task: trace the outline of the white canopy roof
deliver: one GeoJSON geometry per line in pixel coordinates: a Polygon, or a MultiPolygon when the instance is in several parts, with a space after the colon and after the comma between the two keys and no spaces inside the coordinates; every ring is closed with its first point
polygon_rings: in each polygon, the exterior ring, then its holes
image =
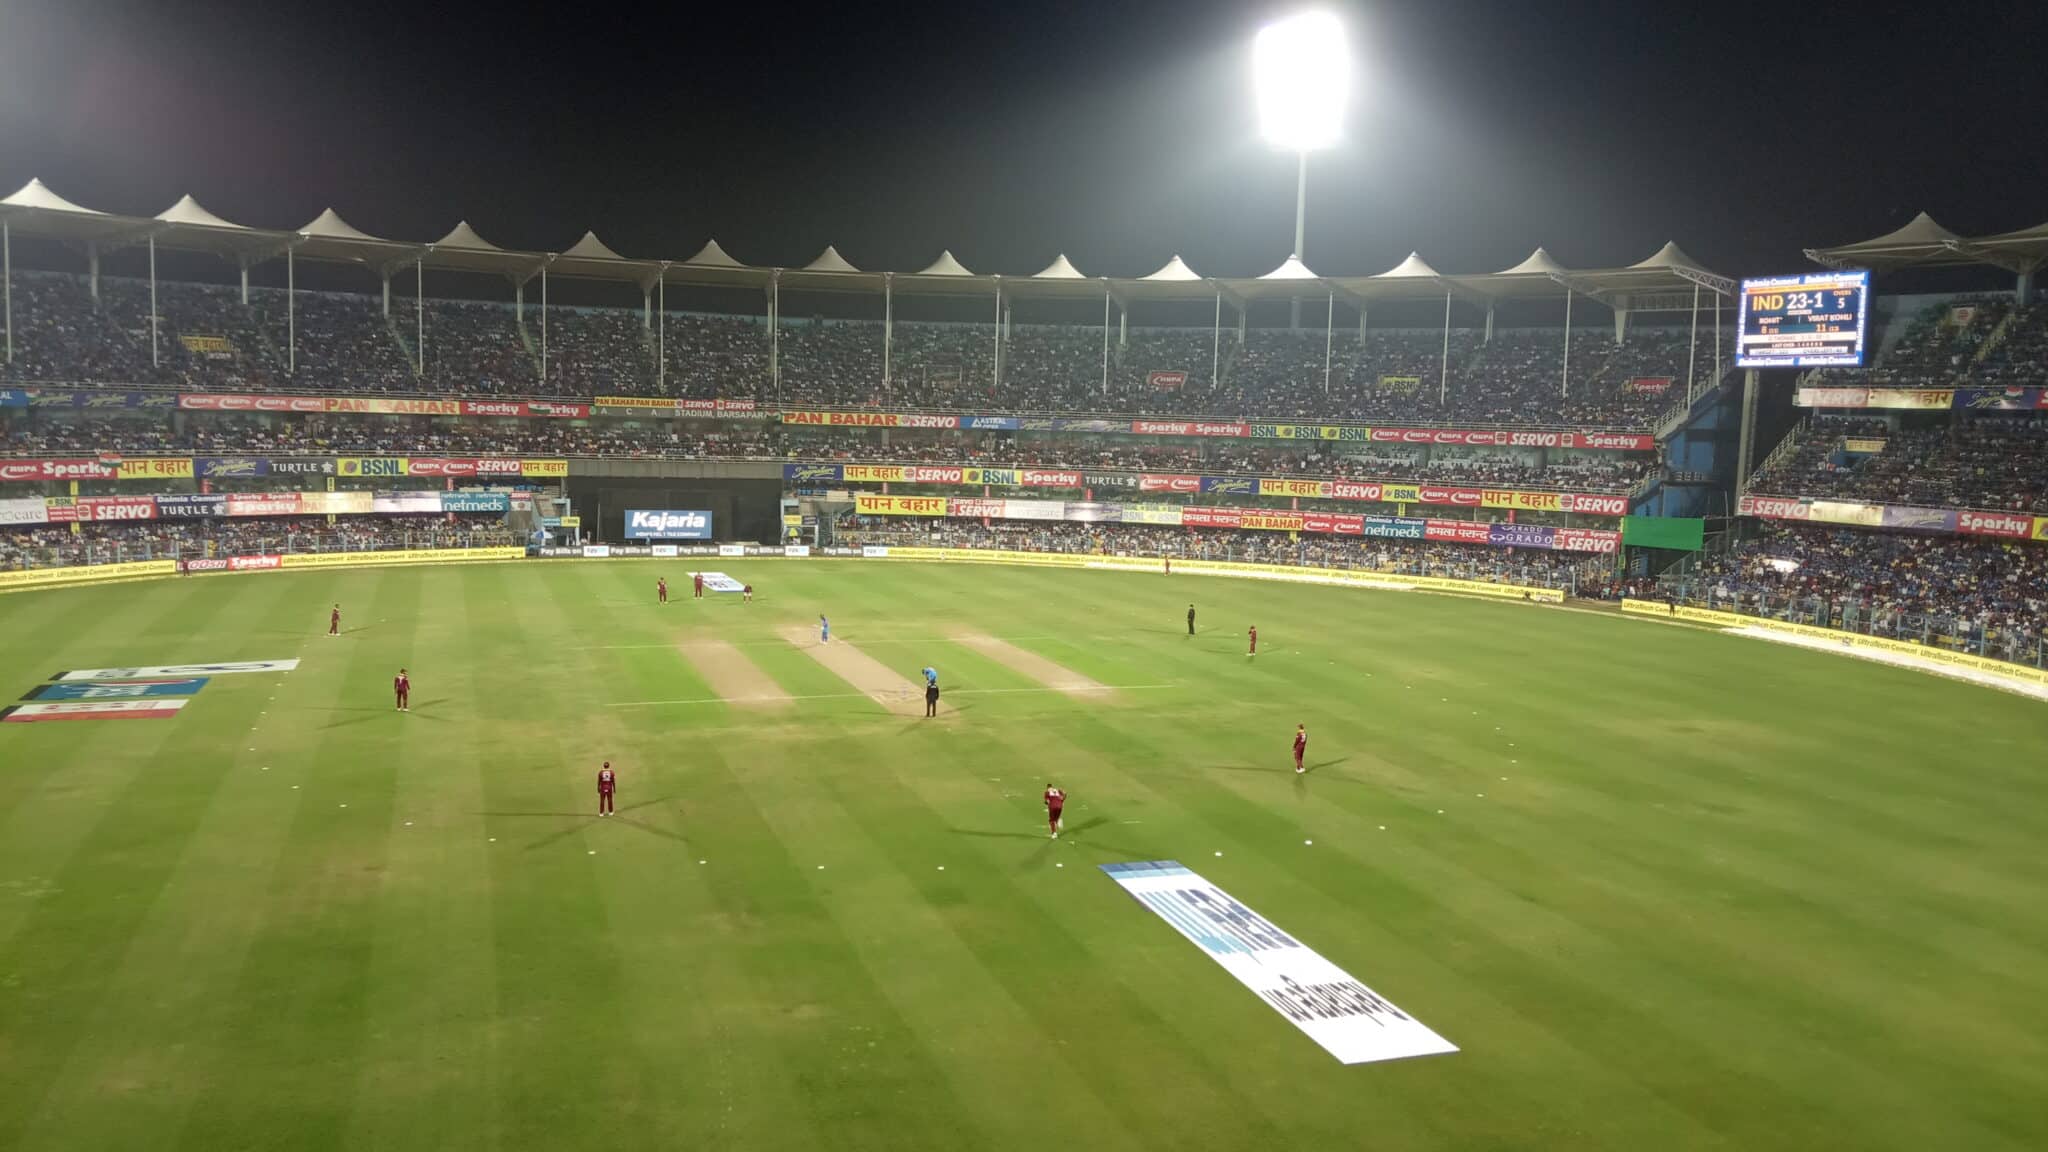
{"type": "Polygon", "coordinates": [[[1966,241],[1959,245],[1959,249],[1984,261],[2018,273],[2031,272],[2048,263],[2048,222],[2034,227],[1966,241]]]}
{"type": "Polygon", "coordinates": [[[158,214],[154,219],[168,223],[241,232],[252,231],[244,226],[228,222],[201,206],[191,195],[187,194],[179,199],[173,206],[158,214]]]}
{"type": "MultiPolygon", "coordinates": [[[[545,266],[550,275],[625,281],[647,287],[659,281],[698,285],[762,287],[776,281],[794,290],[884,291],[885,274],[860,270],[829,246],[808,265],[792,269],[745,265],[713,240],[684,261],[625,258],[589,232],[561,253],[516,251],[490,243],[463,221],[432,244],[390,240],[362,232],[329,208],[299,230],[268,230],[243,226],[213,215],[188,196],[155,218],[121,217],[76,205],[34,180],[0,202],[0,213],[16,232],[101,244],[125,244],[150,236],[163,243],[256,261],[291,250],[297,257],[358,263],[385,270],[416,260],[436,268],[498,273],[522,282],[545,266]]],[[[1086,277],[1064,254],[1033,276],[1001,277],[973,273],[947,251],[919,271],[888,276],[887,284],[908,291],[975,295],[1002,290],[1005,295],[1086,298],[1106,292],[1129,299],[1245,299],[1335,293],[1360,306],[1375,300],[1426,299],[1448,292],[1476,301],[1574,291],[1601,297],[1690,290],[1695,285],[1722,292],[1732,291],[1734,283],[1707,270],[1671,243],[1647,259],[1621,269],[1567,270],[1541,249],[1499,273],[1443,275],[1414,252],[1390,270],[1372,276],[1323,276],[1292,257],[1261,277],[1205,278],[1177,255],[1149,275],[1120,278],[1086,277]]],[[[1964,242],[1923,216],[1900,232],[1866,244],[1909,241],[1946,243],[1957,256],[2003,262],[2048,262],[2048,227],[1964,242]]]]}
{"type": "Polygon", "coordinates": [[[1076,280],[1085,279],[1084,275],[1074,266],[1064,254],[1060,254],[1044,269],[1034,275],[1031,279],[1044,280],[1063,279],[1061,280],[1076,280]]]}
{"type": "Polygon", "coordinates": [[[1954,247],[1962,238],[1937,222],[1924,211],[1902,226],[1881,236],[1833,248],[1805,250],[1809,259],[1832,267],[1884,269],[1916,264],[1969,263],[1970,259],[1959,254],[1954,247]]]}

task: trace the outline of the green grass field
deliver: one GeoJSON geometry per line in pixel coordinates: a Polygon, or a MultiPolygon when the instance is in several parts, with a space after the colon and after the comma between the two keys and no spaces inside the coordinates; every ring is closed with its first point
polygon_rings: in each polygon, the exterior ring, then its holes
{"type": "Polygon", "coordinates": [[[1930,676],[1684,628],[1516,604],[1183,576],[731,559],[763,599],[690,601],[682,562],[571,563],[216,577],[0,596],[0,694],[14,700],[62,668],[301,657],[291,674],[218,676],[172,720],[0,725],[0,1148],[17,1149],[1968,1149],[2048,1147],[2048,706],[1930,676]],[[1162,858],[1186,863],[1458,1045],[1456,1055],[1342,1066],[1095,867],[1162,858]],[[892,714],[780,635],[822,612],[840,639],[910,675],[934,663],[958,712],[935,721],[892,714]],[[729,704],[684,647],[724,639],[790,700],[729,704]],[[954,635],[983,631],[1122,691],[1062,695],[954,635]],[[1052,779],[1069,790],[1068,836],[1048,841],[1037,794],[1052,779]],[[618,819],[595,819],[594,770],[608,756],[622,772],[618,819]],[[1291,773],[1287,747],[1297,720],[1310,726],[1312,774],[1291,773]],[[413,670],[415,711],[393,713],[388,682],[400,664],[413,670]],[[679,603],[652,603],[659,572],[676,583],[679,603]],[[1260,627],[1261,655],[1244,657],[1244,625],[1260,627]],[[349,631],[323,636],[335,600],[349,631]],[[1191,597],[1205,631],[1182,635],[1191,597]]]}

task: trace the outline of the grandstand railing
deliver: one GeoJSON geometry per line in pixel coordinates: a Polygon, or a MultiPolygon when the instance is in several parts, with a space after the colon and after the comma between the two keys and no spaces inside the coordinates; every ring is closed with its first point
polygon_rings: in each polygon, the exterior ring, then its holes
{"type": "Polygon", "coordinates": [[[484,530],[459,532],[420,530],[374,537],[325,535],[314,533],[284,533],[238,538],[227,543],[215,540],[114,542],[84,539],[73,542],[23,544],[11,541],[5,531],[0,529],[0,571],[160,560],[191,560],[270,555],[512,547],[524,546],[524,538],[509,532],[484,530]]]}
{"type": "Polygon", "coordinates": [[[1857,597],[1834,598],[1746,592],[1732,593],[1699,584],[1687,576],[1668,576],[1659,580],[1659,598],[1683,605],[1902,641],[2040,668],[2048,667],[2048,636],[2037,630],[1989,628],[1967,617],[1900,612],[1857,597]]]}
{"type": "Polygon", "coordinates": [[[837,531],[834,541],[852,547],[870,544],[907,547],[998,548],[1009,551],[1169,560],[1185,559],[1327,568],[1394,575],[1423,576],[1557,589],[1575,597],[1582,586],[1590,590],[1604,581],[1612,560],[1592,560],[1566,567],[1535,568],[1504,559],[1490,562],[1436,559],[1390,558],[1384,562],[1370,562],[1358,556],[1332,550],[1322,550],[1306,542],[1248,547],[1190,536],[1185,547],[1177,550],[1064,541],[1032,540],[1028,535],[1004,536],[992,544],[968,542],[949,534],[932,534],[909,530],[857,530],[837,531]]]}
{"type": "Polygon", "coordinates": [[[1661,441],[1668,439],[1689,422],[1693,409],[1701,398],[1717,390],[1734,369],[1729,365],[1718,373],[1706,374],[1695,380],[1685,397],[1675,403],[1654,420],[1652,424],[1657,439],[1661,441]]]}
{"type": "MultiPolygon", "coordinates": [[[[1322,423],[1446,429],[1644,433],[1654,430],[1652,420],[1625,425],[1610,422],[1484,421],[1407,417],[1255,415],[1142,412],[1127,410],[1068,408],[1054,410],[1008,408],[995,404],[966,408],[935,407],[906,403],[866,403],[774,398],[764,394],[699,396],[681,392],[623,393],[636,399],[751,400],[760,406],[753,412],[716,418],[723,420],[767,418],[785,410],[863,411],[946,416],[997,415],[1036,418],[1106,419],[1279,424],[1322,423]]],[[[245,393],[278,396],[334,396],[334,389],[214,386],[0,377],[0,387],[160,393],[245,393]]],[[[474,401],[591,403],[593,394],[372,390],[377,397],[401,400],[470,400],[474,401]]],[[[633,419],[714,419],[711,414],[646,412],[632,414],[633,419]]]]}
{"type": "MultiPolygon", "coordinates": [[[[1647,480],[1620,484],[1603,479],[1575,482],[1490,479],[1451,469],[1436,473],[1401,473],[1398,469],[1337,472],[1273,472],[1203,461],[1168,465],[1038,462],[991,457],[969,460],[922,457],[892,457],[887,446],[876,446],[872,451],[844,456],[731,454],[626,450],[596,453],[548,448],[432,449],[341,446],[315,450],[263,448],[137,448],[124,450],[125,454],[173,458],[203,455],[263,456],[270,459],[450,455],[523,456],[578,461],[612,461],[616,460],[774,464],[871,465],[1029,469],[1057,469],[1105,474],[1139,475],[1152,468],[1213,468],[1219,474],[1252,479],[1346,480],[1361,483],[1422,483],[1442,486],[1507,488],[1519,491],[1624,496],[1647,480]]],[[[43,459],[55,452],[93,453],[88,449],[52,449],[39,451],[0,451],[0,459],[43,459]]],[[[510,487],[520,482],[518,477],[469,477],[484,486],[510,487]]],[[[380,488],[393,487],[394,477],[350,477],[373,482],[380,488]]],[[[1149,502],[1173,502],[1168,493],[1146,493],[1149,502]]],[[[1549,471],[1572,472],[1577,470],[1561,465],[1549,471]]]]}
{"type": "Polygon", "coordinates": [[[1811,430],[1811,417],[1801,419],[1791,427],[1772,450],[1752,471],[1746,479],[1746,485],[1753,485],[1775,467],[1796,454],[1800,445],[1811,430]]]}

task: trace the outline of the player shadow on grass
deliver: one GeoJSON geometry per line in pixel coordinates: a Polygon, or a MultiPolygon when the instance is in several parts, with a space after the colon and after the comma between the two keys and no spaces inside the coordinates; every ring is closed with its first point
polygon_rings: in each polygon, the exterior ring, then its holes
{"type": "MultiPolygon", "coordinates": [[[[594,812],[586,810],[577,812],[557,811],[487,811],[474,814],[488,818],[538,817],[572,821],[562,828],[526,845],[524,851],[531,851],[550,846],[586,828],[601,818],[594,812]]],[[[628,816],[631,812],[668,802],[672,796],[664,796],[638,802],[615,810],[620,823],[630,825],[640,830],[682,843],[688,843],[687,838],[680,834],[628,816]]]]}
{"type": "MultiPolygon", "coordinates": [[[[1137,857],[1146,855],[1145,851],[1089,840],[1084,842],[1077,839],[1080,834],[1108,823],[1108,817],[1098,816],[1062,829],[1062,839],[1067,842],[1092,849],[1137,857]]],[[[956,828],[950,829],[954,834],[985,838],[1019,839],[1041,841],[1040,849],[1031,859],[1036,860],[1058,843],[1044,832],[996,831],[956,828]]]]}
{"type": "MultiPolygon", "coordinates": [[[[352,718],[336,720],[321,727],[326,730],[368,722],[377,718],[378,714],[397,715],[397,709],[378,706],[315,708],[309,710],[321,710],[348,713],[363,713],[352,718]]],[[[447,703],[450,698],[440,698],[435,700],[425,701],[413,708],[409,714],[417,715],[422,719],[444,722],[449,718],[424,712],[428,708],[447,703]]]]}

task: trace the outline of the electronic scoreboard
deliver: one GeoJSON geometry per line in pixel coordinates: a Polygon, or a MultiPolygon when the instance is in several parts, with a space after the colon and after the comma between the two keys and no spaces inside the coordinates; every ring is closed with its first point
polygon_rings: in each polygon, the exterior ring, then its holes
{"type": "Polygon", "coordinates": [[[1736,365],[1747,368],[1795,368],[1825,366],[1860,366],[1864,362],[1869,276],[1867,269],[1743,280],[1741,287],[1736,365]]]}

